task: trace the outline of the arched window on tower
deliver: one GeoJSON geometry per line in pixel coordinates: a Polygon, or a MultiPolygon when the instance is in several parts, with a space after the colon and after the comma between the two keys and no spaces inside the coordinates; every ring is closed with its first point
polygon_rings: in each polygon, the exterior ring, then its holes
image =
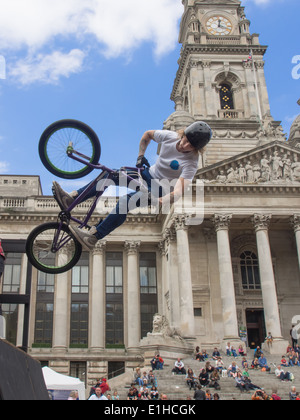
{"type": "Polygon", "coordinates": [[[233,94],[232,89],[230,85],[224,83],[224,84],[221,85],[220,94],[221,109],[224,110],[233,110],[234,108],[233,94]]]}
{"type": "Polygon", "coordinates": [[[261,290],[261,285],[259,269],[259,263],[257,255],[250,251],[244,251],[240,256],[240,263],[242,279],[242,285],[244,290],[261,290]]]}

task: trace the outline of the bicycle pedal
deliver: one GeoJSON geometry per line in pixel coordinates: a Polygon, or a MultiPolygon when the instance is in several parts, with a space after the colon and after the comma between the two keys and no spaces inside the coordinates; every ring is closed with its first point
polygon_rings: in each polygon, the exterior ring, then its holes
{"type": "Polygon", "coordinates": [[[58,218],[63,222],[69,225],[71,216],[70,213],[71,212],[67,212],[64,210],[59,213],[58,218]]]}

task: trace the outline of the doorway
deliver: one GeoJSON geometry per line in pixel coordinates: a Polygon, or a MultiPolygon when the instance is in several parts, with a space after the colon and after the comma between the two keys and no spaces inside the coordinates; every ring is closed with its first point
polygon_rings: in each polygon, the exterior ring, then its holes
{"type": "Polygon", "coordinates": [[[264,315],[264,309],[247,309],[246,312],[247,334],[248,334],[248,345],[251,349],[255,349],[257,346],[261,346],[264,341],[265,341],[266,333],[264,315]]]}

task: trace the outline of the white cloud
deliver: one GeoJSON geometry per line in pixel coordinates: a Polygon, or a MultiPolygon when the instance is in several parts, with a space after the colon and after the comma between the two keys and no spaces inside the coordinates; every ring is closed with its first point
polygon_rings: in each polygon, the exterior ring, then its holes
{"type": "Polygon", "coordinates": [[[183,12],[183,7],[180,0],[62,0],[0,0],[0,50],[7,57],[8,76],[16,80],[24,86],[38,81],[44,83],[57,83],[61,77],[68,77],[73,73],[82,71],[84,56],[83,50],[88,51],[95,47],[108,59],[120,56],[131,57],[133,51],[137,49],[144,41],[153,44],[155,57],[159,58],[176,47],[178,35],[178,22],[183,12]],[[75,48],[68,53],[62,53],[67,50],[65,42],[75,48]]]}
{"type": "Polygon", "coordinates": [[[0,0],[0,48],[13,49],[17,49],[25,46],[34,49],[39,48],[56,36],[61,35],[65,36],[76,33],[80,26],[86,8],[85,4],[90,2],[87,0],[83,2],[80,0],[13,0],[8,1],[4,0],[0,0]]]}
{"type": "Polygon", "coordinates": [[[18,60],[10,70],[9,74],[22,85],[29,85],[33,83],[38,82],[49,84],[58,84],[60,77],[70,77],[71,74],[80,72],[82,70],[85,53],[77,49],[75,49],[66,54],[59,51],[56,51],[48,55],[39,54],[36,56],[29,56],[24,59],[18,60]]]}
{"type": "Polygon", "coordinates": [[[180,1],[168,0],[116,0],[112,2],[111,0],[99,0],[94,2],[93,12],[88,15],[87,26],[87,30],[94,35],[95,35],[99,42],[105,46],[105,54],[109,57],[117,56],[136,48],[144,41],[153,42],[155,46],[155,55],[160,56],[172,50],[176,44],[178,36],[177,27],[178,21],[182,15],[183,9],[180,1]]]}
{"type": "Polygon", "coordinates": [[[254,3],[259,6],[263,6],[271,4],[274,4],[275,2],[279,3],[279,2],[283,3],[283,1],[287,2],[286,1],[288,0],[245,0],[244,1],[245,4],[250,3],[254,3]]]}
{"type": "Polygon", "coordinates": [[[4,162],[0,161],[0,172],[1,174],[5,174],[8,173],[9,169],[9,163],[4,161],[2,161],[4,162]]]}
{"type": "Polygon", "coordinates": [[[93,35],[104,48],[105,54],[109,57],[117,56],[135,49],[143,41],[153,42],[155,46],[155,54],[159,56],[171,50],[176,45],[177,37],[177,24],[183,12],[183,7],[180,0],[84,0],[8,0],[0,0],[0,49],[14,50],[26,47],[32,51],[38,50],[59,36],[75,38],[80,41],[86,39],[86,35],[93,35]]]}

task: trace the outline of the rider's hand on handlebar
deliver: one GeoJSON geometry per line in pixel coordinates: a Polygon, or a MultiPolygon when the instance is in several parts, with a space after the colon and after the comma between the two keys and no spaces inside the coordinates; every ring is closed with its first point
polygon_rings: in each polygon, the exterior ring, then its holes
{"type": "Polygon", "coordinates": [[[137,160],[136,167],[138,168],[142,168],[144,166],[150,167],[150,164],[146,158],[142,155],[140,155],[137,160]]]}

